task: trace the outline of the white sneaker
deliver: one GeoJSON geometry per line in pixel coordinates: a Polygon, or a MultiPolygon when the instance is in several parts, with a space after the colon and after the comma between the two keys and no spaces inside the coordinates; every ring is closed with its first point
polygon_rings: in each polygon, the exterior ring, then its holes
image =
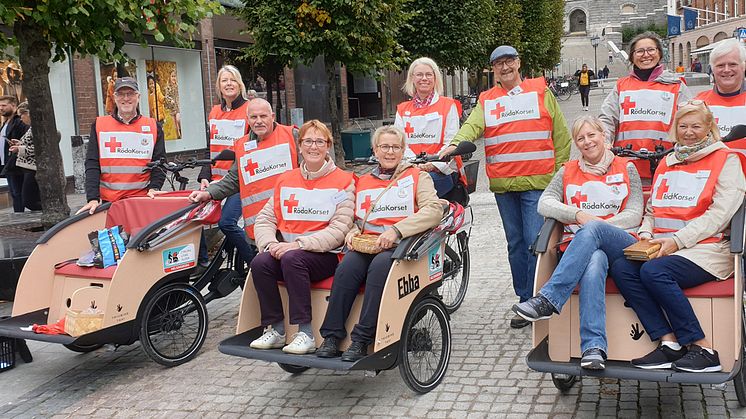
{"type": "Polygon", "coordinates": [[[316,351],[315,341],[313,336],[310,336],[305,333],[301,331],[295,334],[291,343],[286,346],[282,348],[283,352],[288,353],[301,355],[306,354],[312,353],[316,351]]]}
{"type": "Polygon", "coordinates": [[[250,347],[254,349],[275,349],[282,348],[285,344],[286,339],[284,334],[280,334],[275,330],[271,328],[266,328],[263,335],[250,343],[250,347]]]}

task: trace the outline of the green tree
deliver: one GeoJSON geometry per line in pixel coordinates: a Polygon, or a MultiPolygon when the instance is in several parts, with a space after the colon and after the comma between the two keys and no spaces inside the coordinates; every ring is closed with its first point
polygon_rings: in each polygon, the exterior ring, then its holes
{"type": "Polygon", "coordinates": [[[43,208],[42,223],[49,227],[69,216],[69,209],[65,194],[65,181],[59,144],[60,139],[55,119],[49,80],[49,61],[63,61],[70,58],[70,54],[95,55],[107,60],[124,60],[122,51],[127,31],[132,39],[145,45],[148,33],[157,41],[169,41],[181,46],[188,45],[200,20],[223,11],[218,1],[206,0],[31,0],[21,2],[17,0],[0,0],[0,22],[13,29],[13,38],[0,37],[0,52],[13,45],[24,71],[23,89],[28,98],[33,124],[37,171],[43,208]]]}
{"type": "Polygon", "coordinates": [[[564,17],[564,0],[521,0],[522,4],[521,16],[525,26],[531,30],[522,30],[520,52],[521,50],[521,62],[522,70],[528,74],[533,74],[552,67],[559,61],[560,55],[563,15],[564,17]]]}
{"type": "Polygon", "coordinates": [[[337,84],[336,67],[339,63],[354,73],[379,75],[379,71],[398,68],[404,63],[405,51],[397,41],[399,30],[408,18],[403,9],[404,0],[244,0],[244,6],[237,14],[247,23],[247,31],[256,42],[246,49],[247,55],[262,63],[272,60],[287,65],[292,65],[297,60],[309,65],[319,56],[323,56],[329,87],[327,100],[331,117],[332,131],[334,138],[337,163],[342,164],[344,157],[340,136],[340,125],[337,106],[337,84]]]}

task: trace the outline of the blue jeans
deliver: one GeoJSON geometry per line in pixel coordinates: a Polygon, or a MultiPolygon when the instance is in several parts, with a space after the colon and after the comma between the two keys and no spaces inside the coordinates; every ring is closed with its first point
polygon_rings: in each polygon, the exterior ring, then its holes
{"type": "Polygon", "coordinates": [[[221,217],[218,223],[219,227],[226,237],[226,245],[230,246],[234,246],[241,257],[246,264],[250,264],[257,252],[255,247],[249,244],[245,230],[237,225],[239,219],[242,215],[241,199],[238,192],[226,198],[222,208],[221,217]]]}
{"type": "Polygon", "coordinates": [[[495,197],[508,244],[508,255],[514,290],[522,303],[527,300],[533,295],[533,285],[536,260],[536,256],[529,250],[529,246],[533,244],[539,232],[544,221],[537,211],[538,200],[541,195],[542,190],[530,190],[532,191],[496,193],[495,197]]]}
{"type": "Polygon", "coordinates": [[[619,259],[624,259],[623,249],[637,241],[633,236],[621,229],[605,222],[594,221],[586,224],[579,230],[567,248],[549,280],[542,288],[539,293],[549,300],[559,313],[575,288],[580,283],[579,297],[581,353],[594,347],[607,352],[605,305],[605,284],[609,265],[619,259]]]}
{"type": "Polygon", "coordinates": [[[643,263],[623,259],[611,264],[610,272],[626,301],[636,313],[651,340],[655,341],[669,333],[673,333],[680,344],[685,345],[704,339],[705,335],[693,310],[683,290],[717,279],[694,263],[683,257],[676,255],[670,255],[643,263]]]}

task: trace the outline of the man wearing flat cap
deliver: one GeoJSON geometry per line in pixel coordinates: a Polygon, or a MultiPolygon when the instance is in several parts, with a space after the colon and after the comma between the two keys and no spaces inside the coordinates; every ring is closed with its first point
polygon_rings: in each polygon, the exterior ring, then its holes
{"type": "MultiPolygon", "coordinates": [[[[565,119],[556,100],[547,87],[544,78],[522,79],[519,71],[521,62],[515,47],[504,45],[495,49],[489,57],[497,85],[480,94],[478,103],[447,149],[442,154],[449,154],[460,141],[473,141],[481,137],[485,139],[486,171],[490,181],[490,189],[494,193],[508,244],[508,254],[514,290],[522,303],[532,296],[536,258],[529,250],[543,223],[543,218],[537,213],[537,203],[542,192],[549,183],[554,174],[569,157],[571,141],[565,119]]],[[[521,328],[527,326],[530,322],[517,315],[511,321],[511,328],[521,328]]]]}
{"type": "Polygon", "coordinates": [[[111,115],[97,117],[92,125],[85,164],[86,179],[85,184],[87,203],[78,212],[88,211],[92,214],[101,202],[109,202],[133,196],[143,196],[160,189],[165,179],[165,174],[160,170],[143,171],[149,161],[156,161],[166,156],[163,130],[153,118],[142,116],[139,111],[140,94],[137,81],[130,77],[116,79],[114,90],[115,107],[111,115]]]}

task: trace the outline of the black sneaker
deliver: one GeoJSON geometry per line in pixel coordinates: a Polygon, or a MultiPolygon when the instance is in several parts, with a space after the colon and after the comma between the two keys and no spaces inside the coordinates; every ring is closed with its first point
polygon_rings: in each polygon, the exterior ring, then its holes
{"type": "Polygon", "coordinates": [[[678,371],[691,372],[717,372],[722,370],[719,359],[718,352],[713,350],[712,354],[700,346],[691,344],[688,351],[682,358],[673,362],[673,368],[678,371]]]}
{"type": "Polygon", "coordinates": [[[555,313],[555,309],[548,299],[541,295],[536,296],[531,298],[524,302],[512,306],[512,310],[517,314],[526,320],[533,322],[539,320],[548,319],[555,313]]]}
{"type": "Polygon", "coordinates": [[[350,362],[354,362],[359,360],[366,356],[367,356],[367,349],[368,345],[364,343],[360,342],[353,341],[350,346],[341,356],[342,361],[350,362]]]}
{"type": "Polygon", "coordinates": [[[520,329],[525,327],[531,324],[531,322],[516,314],[510,321],[510,327],[514,329],[520,329]]]}
{"type": "Polygon", "coordinates": [[[603,350],[596,348],[590,348],[583,353],[580,363],[581,367],[585,369],[594,370],[604,370],[607,357],[603,350]]]}
{"type": "Polygon", "coordinates": [[[683,347],[679,350],[674,350],[665,345],[659,345],[657,348],[643,357],[631,360],[631,364],[636,367],[644,369],[662,369],[671,368],[672,363],[680,359],[686,355],[687,351],[686,347],[683,347]]]}
{"type": "Polygon", "coordinates": [[[326,358],[332,358],[340,356],[341,352],[338,348],[339,344],[338,339],[334,336],[325,338],[320,347],[316,351],[315,353],[317,357],[326,358]]]}

